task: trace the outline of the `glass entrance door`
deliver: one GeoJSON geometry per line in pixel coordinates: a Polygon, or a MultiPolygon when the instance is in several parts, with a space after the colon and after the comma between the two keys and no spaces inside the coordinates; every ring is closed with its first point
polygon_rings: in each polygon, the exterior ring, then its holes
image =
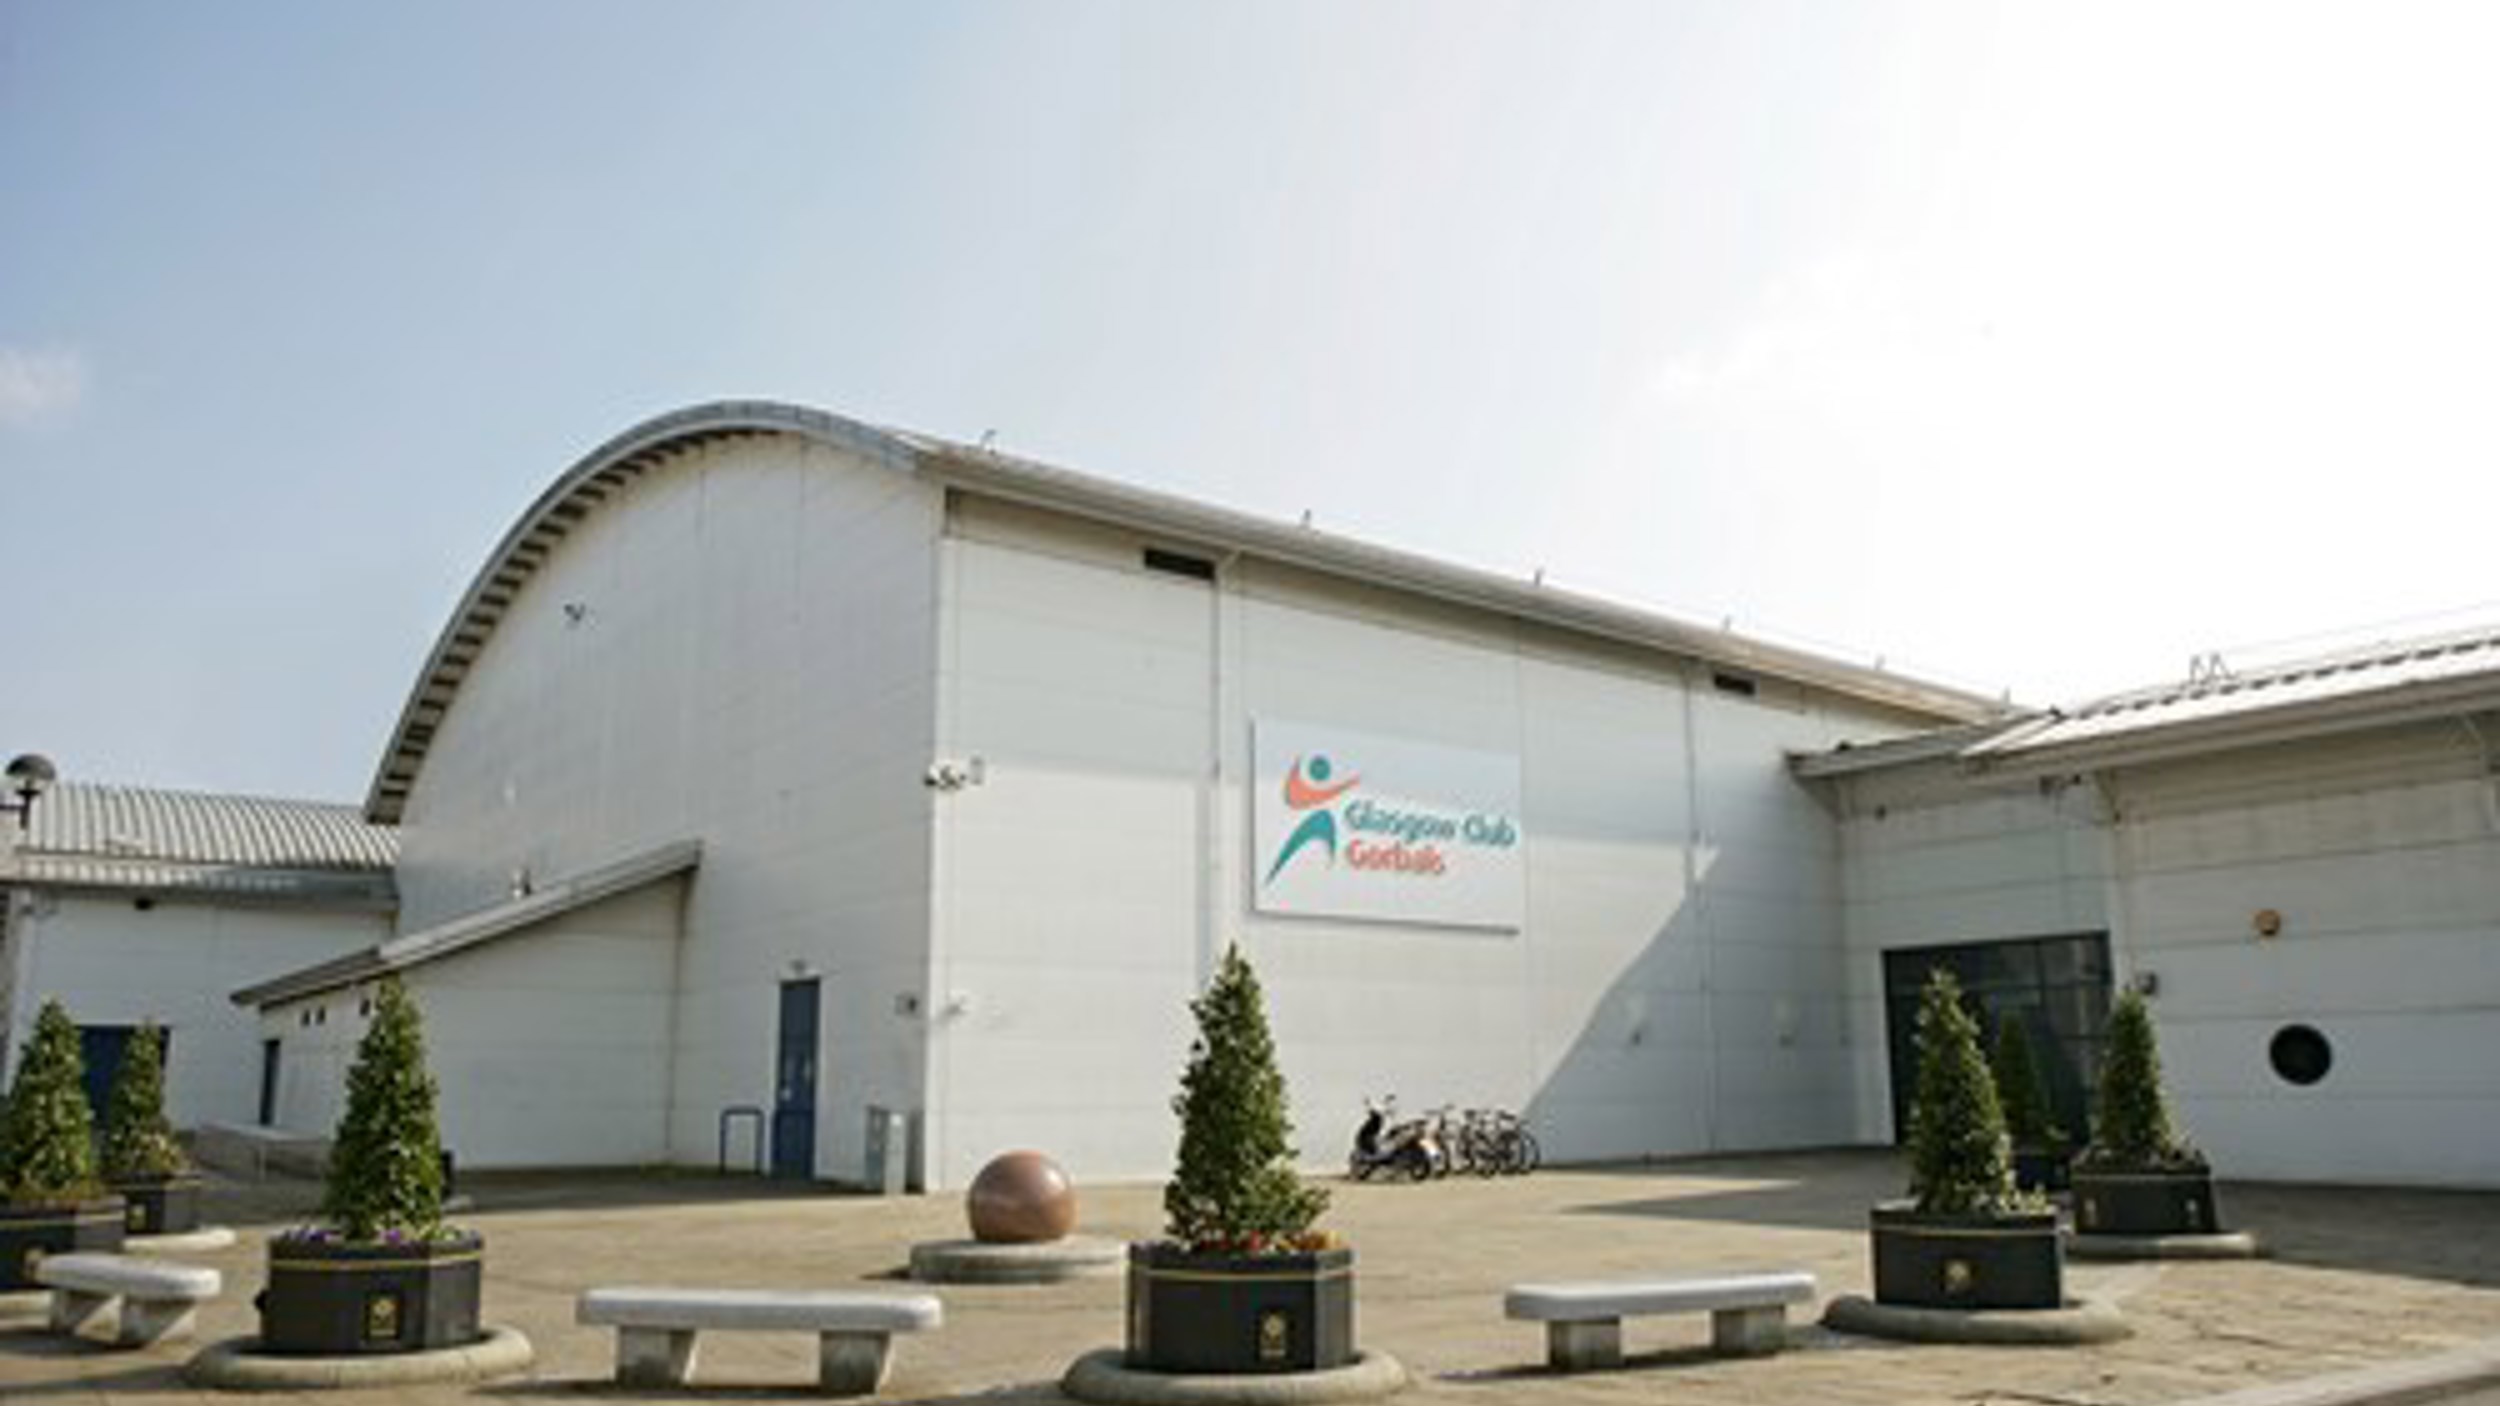
{"type": "Polygon", "coordinates": [[[1916,1021],[1920,991],[1932,970],[1941,967],[1955,974],[1992,1050],[2002,1022],[2010,1016],[2021,1019],[2059,1124],[2078,1146],[2088,1136],[2091,1093],[2095,1083],[2111,992],[2107,934],[2100,932],[1888,951],[1884,955],[1887,1019],[1895,1140],[1904,1141],[1917,1072],[1916,1021]]]}

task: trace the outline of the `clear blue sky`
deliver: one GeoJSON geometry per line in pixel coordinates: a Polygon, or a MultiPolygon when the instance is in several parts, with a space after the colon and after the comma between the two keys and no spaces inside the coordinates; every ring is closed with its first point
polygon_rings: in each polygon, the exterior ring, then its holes
{"type": "Polygon", "coordinates": [[[772,396],[1014,452],[1460,560],[2049,703],[2178,676],[2194,653],[2456,612],[2491,616],[2500,597],[2500,255],[2500,11],[2476,5],[1180,4],[152,3],[0,0],[0,485],[8,598],[0,754],[40,749],[83,779],[358,798],[419,662],[482,557],[527,502],[578,453],[648,415],[719,396],[772,396]]]}

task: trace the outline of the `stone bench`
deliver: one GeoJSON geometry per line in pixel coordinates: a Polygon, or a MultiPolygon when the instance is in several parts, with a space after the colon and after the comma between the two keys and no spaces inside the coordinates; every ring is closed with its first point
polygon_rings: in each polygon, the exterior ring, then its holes
{"type": "Polygon", "coordinates": [[[1722,1277],[1519,1285],[1509,1289],[1504,1306],[1509,1319],[1546,1322],[1550,1365],[1565,1371],[1620,1366],[1623,1361],[1621,1323],[1628,1316],[1707,1311],[1712,1314],[1712,1350],[1723,1355],[1761,1355],[1777,1352],[1785,1343],[1785,1305],[1812,1301],[1817,1290],[1813,1275],[1800,1271],[1722,1277]]]}
{"type": "Polygon", "coordinates": [[[118,1303],[119,1311],[113,1342],[121,1347],[141,1347],[190,1334],[194,1330],[198,1305],[218,1296],[223,1283],[216,1269],[108,1253],[78,1252],[48,1256],[36,1268],[35,1279],[51,1290],[50,1328],[57,1333],[76,1333],[118,1303]]]}
{"type": "Polygon", "coordinates": [[[897,1296],[833,1291],[790,1291],[625,1287],[588,1289],[577,1301],[577,1323],[617,1328],[617,1381],[628,1386],[687,1386],[695,1361],[695,1336],[700,1331],[806,1331],[819,1336],[819,1388],[829,1395],[869,1395],[882,1385],[889,1363],[889,1338],[894,1333],[935,1329],[943,1321],[940,1300],[928,1295],[897,1296]]]}

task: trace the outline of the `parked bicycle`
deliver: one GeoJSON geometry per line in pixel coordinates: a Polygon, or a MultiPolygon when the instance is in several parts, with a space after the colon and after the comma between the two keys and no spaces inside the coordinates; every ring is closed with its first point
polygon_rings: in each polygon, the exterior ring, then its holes
{"type": "Polygon", "coordinates": [[[1461,1109],[1446,1104],[1404,1121],[1397,1120],[1394,1094],[1365,1101],[1366,1115],[1357,1132],[1349,1162],[1349,1175],[1360,1181],[1378,1173],[1418,1181],[1463,1171],[1482,1176],[1526,1174],[1541,1164],[1541,1150],[1521,1115],[1503,1109],[1461,1109]]]}

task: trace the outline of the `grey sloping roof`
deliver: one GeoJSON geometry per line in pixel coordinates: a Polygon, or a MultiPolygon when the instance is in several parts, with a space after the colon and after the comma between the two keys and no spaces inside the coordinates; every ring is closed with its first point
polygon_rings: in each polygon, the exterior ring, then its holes
{"type": "Polygon", "coordinates": [[[1980,765],[2202,750],[2216,745],[2243,745],[2471,712],[2500,705],[2500,629],[2488,629],[2379,644],[2236,675],[2220,672],[2183,683],[2123,693],[2068,710],[2054,710],[2004,729],[1964,751],[1965,760],[1980,765]]]}
{"type": "Polygon", "coordinates": [[[437,730],[474,662],[523,586],[579,522],[632,481],[701,446],[744,437],[786,435],[843,448],[904,474],[1110,523],[1177,535],[1210,548],[1239,550],[1296,565],[1796,682],[1940,721],[1965,722],[2003,715],[2003,704],[1975,694],[1500,575],[1446,563],[918,434],[880,429],[806,407],[742,400],[697,406],[652,419],[613,438],[570,466],[522,515],[474,578],[421,668],[366,795],[365,814],[378,823],[398,821],[437,730]]]}
{"type": "Polygon", "coordinates": [[[9,877],[26,883],[69,888],[202,894],[275,901],[303,901],[386,908],[393,902],[392,869],[399,849],[396,829],[368,822],[353,805],[61,781],[40,797],[13,851],[0,850],[9,877]]]}
{"type": "Polygon", "coordinates": [[[1791,770],[1798,776],[1810,779],[1854,774],[1923,762],[1960,759],[1972,746],[1999,735],[2009,724],[1990,723],[1948,727],[1870,742],[1845,742],[1827,751],[1793,753],[1790,757],[1791,770]]]}
{"type": "Polygon", "coordinates": [[[2052,709],[2002,723],[1938,730],[1908,738],[1800,756],[1791,765],[1801,777],[1827,777],[1949,757],[1970,769],[2035,773],[2155,761],[2241,747],[2500,710],[2500,626],[2389,642],[2235,674],[2220,671],[2183,682],[2125,692],[2069,708],[2052,709]]]}
{"type": "Polygon", "coordinates": [[[700,864],[701,844],[681,839],[581,873],[452,920],[240,989],[229,998],[236,1004],[262,1008],[432,962],[515,933],[664,878],[692,871],[700,864]]]}

